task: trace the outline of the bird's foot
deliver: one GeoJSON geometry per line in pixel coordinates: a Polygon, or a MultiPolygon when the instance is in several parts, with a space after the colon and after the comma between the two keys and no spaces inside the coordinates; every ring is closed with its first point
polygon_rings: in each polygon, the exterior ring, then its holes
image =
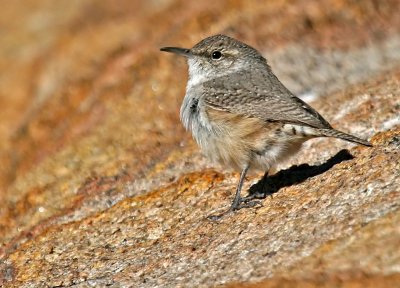
{"type": "Polygon", "coordinates": [[[246,199],[247,197],[243,198],[239,198],[237,202],[238,203],[233,203],[230,208],[223,212],[219,214],[213,215],[208,216],[207,219],[214,221],[220,220],[222,217],[230,213],[232,213],[241,209],[246,208],[252,208],[256,206],[260,206],[261,207],[263,206],[261,201],[249,199],[246,199]]]}
{"type": "Polygon", "coordinates": [[[242,209],[243,208],[252,208],[256,206],[264,207],[263,206],[262,201],[250,199],[245,198],[241,198],[241,200],[237,207],[232,207],[233,211],[242,209]]]}

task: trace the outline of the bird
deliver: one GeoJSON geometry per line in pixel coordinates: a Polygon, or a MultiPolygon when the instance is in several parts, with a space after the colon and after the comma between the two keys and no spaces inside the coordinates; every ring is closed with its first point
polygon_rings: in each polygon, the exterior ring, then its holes
{"type": "Polygon", "coordinates": [[[207,158],[239,171],[240,175],[233,200],[229,208],[219,215],[211,215],[211,219],[218,219],[228,213],[247,207],[252,207],[258,203],[241,196],[242,185],[249,170],[261,170],[265,172],[264,178],[268,177],[268,171],[277,164],[296,154],[306,140],[318,137],[332,137],[367,146],[372,146],[370,142],[335,129],[314,109],[295,95],[280,82],[261,53],[251,46],[229,36],[219,34],[205,38],[191,48],[164,47],[159,50],[186,57],[189,75],[180,112],[180,118],[185,128],[189,130],[207,158]]]}

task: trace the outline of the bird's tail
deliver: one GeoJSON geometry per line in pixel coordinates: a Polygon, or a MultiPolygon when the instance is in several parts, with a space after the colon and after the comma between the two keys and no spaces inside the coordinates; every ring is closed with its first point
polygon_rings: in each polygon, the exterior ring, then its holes
{"type": "Polygon", "coordinates": [[[320,129],[319,131],[321,132],[323,136],[332,137],[338,138],[341,139],[355,143],[361,144],[367,146],[372,147],[372,144],[366,140],[365,140],[349,134],[333,129],[320,129]]]}

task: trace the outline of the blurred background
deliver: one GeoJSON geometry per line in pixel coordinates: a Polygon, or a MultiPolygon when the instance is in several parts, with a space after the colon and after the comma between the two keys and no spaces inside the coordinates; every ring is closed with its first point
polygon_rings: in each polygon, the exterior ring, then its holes
{"type": "MultiPolygon", "coordinates": [[[[0,197],[16,178],[69,143],[81,137],[102,121],[115,121],[108,118],[109,110],[122,109],[121,113],[136,114],[147,105],[153,105],[177,122],[177,110],[183,94],[187,74],[184,60],[159,53],[159,47],[167,45],[190,47],[205,37],[218,33],[223,33],[237,38],[254,46],[263,53],[280,79],[297,95],[311,101],[317,97],[328,94],[397,66],[400,60],[400,31],[399,0],[359,0],[287,1],[147,1],[37,0],[33,1],[1,1],[0,39],[0,103],[2,112],[0,116],[0,197]]],[[[128,117],[119,123],[127,126],[137,122],[136,117],[128,117]]],[[[138,117],[140,122],[152,126],[161,119],[146,119],[138,117]]]]}
{"type": "MultiPolygon", "coordinates": [[[[397,71],[400,66],[400,0],[354,0],[200,1],[166,0],[135,1],[129,0],[56,0],[14,1],[1,0],[0,5],[0,242],[4,254],[17,236],[47,219],[79,210],[65,222],[78,219],[111,206],[127,196],[136,195],[167,182],[153,182],[151,173],[169,168],[165,161],[179,149],[187,156],[198,152],[189,134],[184,131],[179,122],[179,107],[184,94],[188,67],[183,59],[159,52],[159,48],[165,46],[191,47],[205,37],[219,33],[226,34],[254,46],[266,57],[274,72],[289,89],[310,103],[371,79],[378,79],[390,71],[397,71]],[[122,184],[133,179],[143,179],[134,188],[128,189],[122,184]]],[[[353,131],[370,136],[377,132],[370,125],[360,126],[353,131]]],[[[195,160],[201,168],[209,165],[198,153],[194,158],[185,158],[187,163],[195,160]]],[[[185,171],[186,165],[166,174],[165,179],[174,180],[176,171],[185,171]]],[[[331,107],[341,103],[328,102],[331,107]]],[[[399,119],[394,118],[391,128],[399,119]]]]}

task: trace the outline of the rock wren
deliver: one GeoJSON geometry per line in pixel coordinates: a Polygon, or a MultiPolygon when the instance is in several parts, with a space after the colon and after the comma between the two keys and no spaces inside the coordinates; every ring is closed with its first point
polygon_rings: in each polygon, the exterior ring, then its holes
{"type": "Polygon", "coordinates": [[[189,76],[185,95],[180,112],[180,117],[186,129],[191,130],[194,138],[203,152],[208,158],[241,171],[234,199],[230,207],[225,213],[245,207],[254,206],[254,201],[249,202],[245,200],[240,195],[245,176],[249,169],[258,169],[266,172],[265,177],[272,166],[294,154],[300,149],[303,142],[315,137],[334,137],[367,146],[372,146],[369,142],[354,136],[336,130],[314,109],[291,93],[278,79],[272,71],[265,58],[255,49],[233,38],[222,35],[215,35],[202,40],[191,49],[172,47],[163,47],[161,51],[170,52],[187,57],[188,62],[189,76]]]}

